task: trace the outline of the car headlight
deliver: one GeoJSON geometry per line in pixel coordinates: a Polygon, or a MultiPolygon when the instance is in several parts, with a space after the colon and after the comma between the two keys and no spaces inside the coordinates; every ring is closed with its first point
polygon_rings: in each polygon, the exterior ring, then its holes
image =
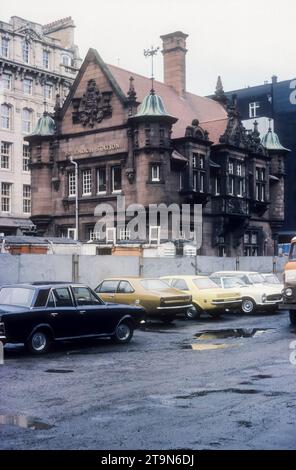
{"type": "Polygon", "coordinates": [[[265,303],[267,299],[267,297],[265,293],[262,295],[262,302],[265,303]]]}
{"type": "Polygon", "coordinates": [[[287,297],[291,297],[293,294],[293,290],[290,288],[286,288],[284,291],[285,296],[287,297]]]}

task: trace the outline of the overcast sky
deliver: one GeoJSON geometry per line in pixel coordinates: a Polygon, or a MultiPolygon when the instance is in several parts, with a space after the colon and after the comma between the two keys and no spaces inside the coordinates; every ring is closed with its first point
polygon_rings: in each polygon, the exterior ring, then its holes
{"type": "MultiPolygon", "coordinates": [[[[84,57],[89,47],[96,48],[105,61],[144,75],[149,75],[149,61],[143,57],[143,49],[152,46],[161,46],[160,35],[180,30],[189,35],[187,42],[187,90],[202,95],[210,94],[215,88],[217,76],[221,74],[225,90],[230,90],[263,83],[275,74],[282,80],[294,78],[296,74],[295,66],[296,50],[295,32],[296,8],[296,0],[122,0],[51,0],[44,2],[33,0],[12,0],[8,2],[1,1],[0,12],[0,20],[9,21],[10,16],[15,15],[44,24],[66,16],[72,16],[76,24],[75,39],[80,48],[81,57],[84,57]]],[[[155,76],[162,81],[162,55],[160,51],[155,63],[156,67],[155,76]]]]}

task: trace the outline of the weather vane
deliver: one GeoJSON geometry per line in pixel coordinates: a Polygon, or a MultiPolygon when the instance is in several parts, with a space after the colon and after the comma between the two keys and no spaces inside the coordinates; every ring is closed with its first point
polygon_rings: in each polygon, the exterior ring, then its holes
{"type": "Polygon", "coordinates": [[[150,49],[148,49],[144,50],[144,56],[147,57],[151,57],[151,78],[152,86],[151,91],[154,92],[154,74],[153,63],[153,59],[154,55],[156,55],[159,49],[159,47],[155,48],[154,49],[152,45],[150,49]]]}

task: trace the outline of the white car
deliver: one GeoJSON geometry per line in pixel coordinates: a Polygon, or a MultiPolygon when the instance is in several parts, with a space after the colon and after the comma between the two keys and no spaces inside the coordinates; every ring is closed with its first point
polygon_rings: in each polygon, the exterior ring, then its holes
{"type": "Polygon", "coordinates": [[[260,273],[253,272],[233,271],[222,271],[213,273],[210,277],[212,279],[221,287],[226,288],[235,288],[240,287],[240,291],[242,298],[242,303],[241,310],[245,313],[252,313],[257,310],[276,310],[279,304],[282,300],[282,284],[273,285],[265,283],[264,279],[260,273]]]}
{"type": "Polygon", "coordinates": [[[261,273],[261,275],[264,279],[265,284],[274,285],[279,288],[283,289],[284,287],[283,282],[282,284],[276,275],[277,274],[271,273],[261,273]]]}

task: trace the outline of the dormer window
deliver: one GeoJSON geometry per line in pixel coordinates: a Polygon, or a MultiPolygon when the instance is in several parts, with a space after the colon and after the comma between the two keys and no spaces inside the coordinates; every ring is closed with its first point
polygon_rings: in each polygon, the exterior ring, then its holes
{"type": "Polygon", "coordinates": [[[252,102],[250,103],[249,104],[249,118],[254,118],[258,117],[258,111],[260,108],[260,103],[258,102],[252,102]]]}
{"type": "Polygon", "coordinates": [[[62,57],[62,64],[65,66],[71,66],[71,57],[69,55],[65,54],[63,54],[62,57]]]}

